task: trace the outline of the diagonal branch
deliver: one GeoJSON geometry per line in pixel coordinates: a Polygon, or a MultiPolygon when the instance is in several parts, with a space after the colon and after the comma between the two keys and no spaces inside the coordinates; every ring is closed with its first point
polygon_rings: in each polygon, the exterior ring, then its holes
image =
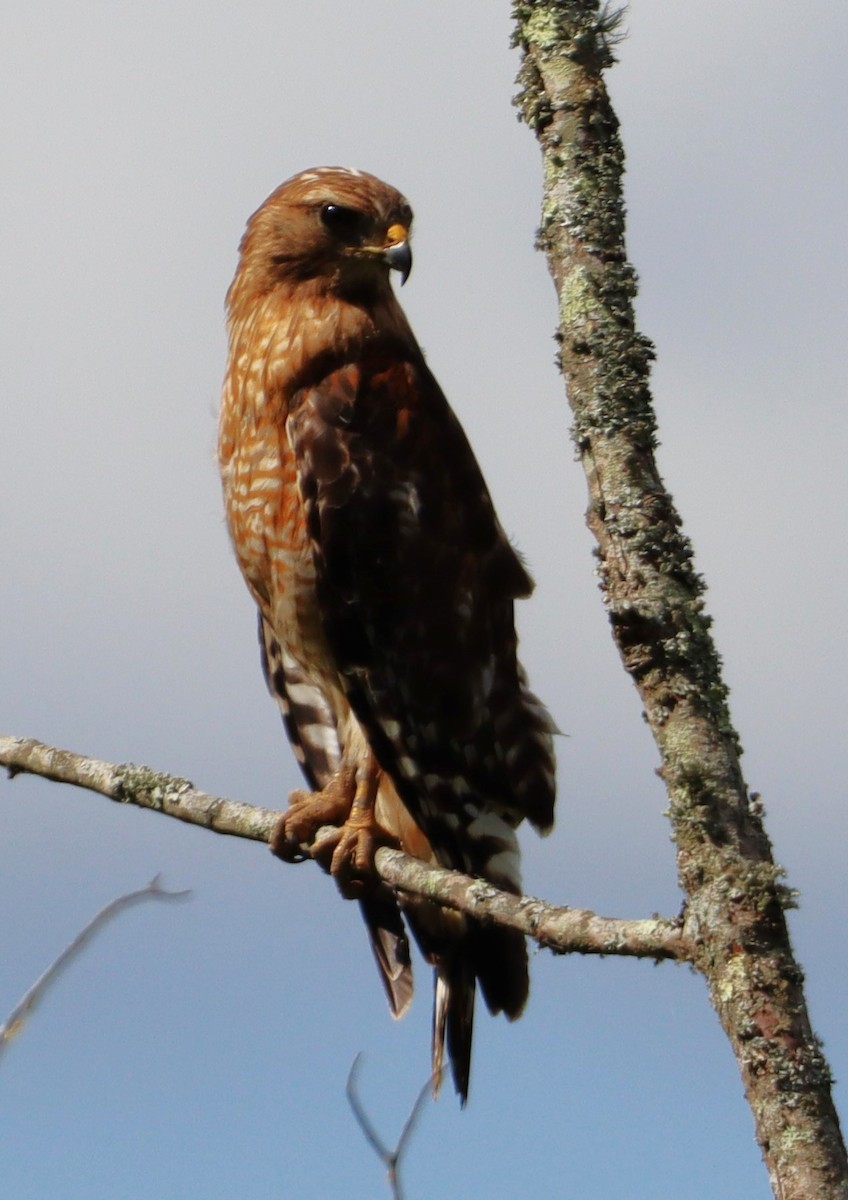
{"type": "Polygon", "coordinates": [[[170,901],[183,899],[189,895],[188,891],[169,891],[162,888],[158,874],[144,887],[117,897],[102,908],[88,924],[73,939],[26,992],[0,1027],[0,1056],[11,1041],[19,1034],[24,1024],[49,987],[103,926],[120,912],[138,903],[151,899],[170,901]]]}
{"type": "MultiPolygon", "coordinates": [[[[601,916],[588,910],[553,905],[537,899],[513,896],[475,878],[422,863],[402,852],[384,847],[376,851],[375,868],[384,881],[399,891],[424,897],[483,921],[509,926],[557,953],[601,954],[687,961],[694,952],[681,921],[657,917],[631,920],[601,916]]],[[[187,780],[133,765],[115,765],[29,739],[0,735],[0,766],[6,766],[11,777],[25,772],[92,790],[121,803],[136,805],[223,834],[267,842],[281,814],[277,811],[213,796],[194,788],[187,780]]]]}
{"type": "Polygon", "coordinates": [[[792,897],[782,885],[759,809],[748,795],[739,760],[741,748],[729,714],[727,691],[703,602],[704,585],[693,566],[691,545],[655,462],[656,425],[648,382],[654,347],[636,328],[633,306],[637,278],[625,252],[622,180],[624,154],[603,74],[613,63],[616,17],[596,0],[514,0],[515,41],[522,53],[517,104],[522,118],[537,136],[543,160],[544,189],[539,246],[545,251],[559,302],[561,365],[574,418],[572,434],[589,486],[587,522],[596,539],[601,585],[616,645],[633,680],[661,757],[677,851],[678,873],[687,902],[686,928],[698,931],[694,963],[707,980],[713,1004],[736,1056],[775,1194],[782,1200],[817,1200],[848,1196],[848,1162],[830,1089],[830,1074],[807,1014],[802,973],[792,953],[783,910],[792,897]]]}

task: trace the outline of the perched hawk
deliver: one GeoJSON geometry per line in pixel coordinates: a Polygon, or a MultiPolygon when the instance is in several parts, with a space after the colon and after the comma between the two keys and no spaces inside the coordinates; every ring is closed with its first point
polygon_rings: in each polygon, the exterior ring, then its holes
{"type": "Polygon", "coordinates": [[[358,897],[393,1013],[401,1016],[412,997],[411,971],[401,909],[435,974],[433,1078],[438,1087],[446,1045],[456,1088],[464,1102],[468,1089],[474,997],[478,980],[489,1010],[517,1018],[528,993],[527,954],[522,934],[473,922],[424,901],[395,895],[368,872],[378,843],[397,844],[417,858],[481,877],[514,894],[521,890],[516,828],[525,817],[542,833],[553,821],[554,773],[550,717],[528,687],[516,654],[513,601],[530,593],[533,583],[502,530],[469,443],[430,370],[390,286],[390,270],[409,275],[411,208],[396,190],[362,171],[323,167],[305,171],[280,186],[251,218],[240,246],[240,262],[228,295],[229,358],[220,417],[219,454],[230,533],[240,567],[258,608],[264,670],[310,790],[294,792],[271,844],[278,856],[297,860],[323,824],[340,826],[328,865],[346,894],[358,897]]]}

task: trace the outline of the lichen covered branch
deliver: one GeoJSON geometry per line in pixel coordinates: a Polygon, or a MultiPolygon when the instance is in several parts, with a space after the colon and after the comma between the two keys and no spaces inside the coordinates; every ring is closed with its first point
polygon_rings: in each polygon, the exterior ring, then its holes
{"type": "Polygon", "coordinates": [[[775,1195],[782,1200],[822,1200],[848,1196],[848,1164],[830,1091],[830,1077],[807,1015],[800,970],[792,954],[783,911],[791,896],[782,885],[757,804],[751,802],[739,764],[740,746],[729,715],[726,689],[688,539],[654,461],[656,427],[648,384],[653,347],[636,329],[633,307],[637,277],[626,256],[621,182],[624,156],[617,121],[602,76],[613,61],[614,18],[594,0],[520,0],[514,5],[516,42],[523,54],[516,105],[538,139],[543,157],[544,189],[539,244],[546,254],[559,301],[561,365],[573,414],[572,436],[588,480],[588,524],[596,539],[601,587],[615,642],[635,684],[659,751],[676,846],[679,880],[687,900],[685,927],[695,946],[694,963],[707,980],[714,1005],[736,1055],[775,1195]]]}
{"type": "Polygon", "coordinates": [[[11,778],[20,773],[30,773],[97,792],[115,801],[153,810],[219,833],[267,842],[280,814],[276,811],[216,797],[196,789],[188,780],[132,764],[114,764],[48,745],[34,739],[0,735],[0,766],[5,766],[11,778]]]}
{"type": "MultiPolygon", "coordinates": [[[[693,952],[680,922],[656,917],[642,920],[603,917],[586,910],[561,907],[532,898],[509,895],[480,880],[425,864],[401,852],[383,847],[376,852],[375,868],[384,881],[399,891],[430,898],[435,902],[464,912],[478,920],[511,926],[556,953],[602,954],[683,960],[693,952]]],[[[28,773],[90,789],[121,803],[137,805],[219,833],[267,843],[280,817],[280,812],[212,796],[193,787],[188,781],[144,767],[111,764],[29,739],[0,735],[0,764],[12,774],[28,773]]],[[[318,830],[316,846],[324,834],[318,830]]]]}
{"type": "Polygon", "coordinates": [[[514,928],[555,952],[648,957],[655,959],[687,959],[692,952],[680,921],[657,917],[637,920],[604,917],[588,910],[558,906],[527,896],[517,897],[499,890],[487,882],[452,871],[426,865],[395,850],[380,849],[376,859],[377,871],[387,883],[407,893],[429,898],[444,906],[460,910],[480,920],[514,928]]]}

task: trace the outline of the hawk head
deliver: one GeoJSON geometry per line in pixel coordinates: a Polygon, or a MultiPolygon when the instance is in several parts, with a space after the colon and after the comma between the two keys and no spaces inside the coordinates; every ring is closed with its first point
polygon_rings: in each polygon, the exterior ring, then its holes
{"type": "Polygon", "coordinates": [[[409,242],[412,210],[400,192],[371,175],[357,170],[334,167],[318,167],[297,174],[276,189],[250,219],[240,247],[242,276],[251,281],[253,291],[264,292],[279,284],[302,285],[310,282],[321,292],[334,291],[344,293],[363,288],[386,287],[390,269],[398,270],[404,283],[413,264],[409,242]]]}

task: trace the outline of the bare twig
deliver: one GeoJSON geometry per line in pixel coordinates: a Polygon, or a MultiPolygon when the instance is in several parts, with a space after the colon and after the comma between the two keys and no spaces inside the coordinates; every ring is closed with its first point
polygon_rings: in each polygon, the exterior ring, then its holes
{"type": "MultiPolygon", "coordinates": [[[[381,848],[376,853],[375,868],[383,880],[398,890],[425,897],[482,921],[510,926],[557,953],[597,954],[687,960],[692,956],[693,946],[683,921],[658,917],[634,920],[606,917],[587,910],[553,905],[537,899],[506,894],[481,880],[422,863],[398,850],[381,848]]],[[[196,789],[188,781],[144,767],[118,766],[26,739],[0,735],[0,766],[6,766],[12,775],[26,772],[91,789],[122,803],[135,804],[220,833],[268,842],[280,812],[219,798],[196,789]]],[[[320,841],[325,831],[319,830],[315,843],[320,841]]]]}
{"type": "Polygon", "coordinates": [[[43,996],[46,990],[100,929],[120,912],[135,904],[149,899],[170,900],[183,899],[189,895],[188,891],[169,891],[161,887],[159,874],[144,887],[117,897],[100,910],[27,991],[0,1027],[0,1057],[8,1044],[19,1034],[26,1020],[43,996]]]}
{"type": "Polygon", "coordinates": [[[393,1200],[403,1200],[399,1176],[400,1162],[423,1106],[424,1101],[430,1093],[432,1080],[428,1079],[422,1087],[405,1123],[394,1150],[390,1150],[382,1141],[367,1115],[356,1091],[356,1080],[362,1055],[358,1054],[353,1062],[347,1081],[346,1092],[349,1103],[356,1119],[366,1139],[385,1166],[393,1200]]]}

